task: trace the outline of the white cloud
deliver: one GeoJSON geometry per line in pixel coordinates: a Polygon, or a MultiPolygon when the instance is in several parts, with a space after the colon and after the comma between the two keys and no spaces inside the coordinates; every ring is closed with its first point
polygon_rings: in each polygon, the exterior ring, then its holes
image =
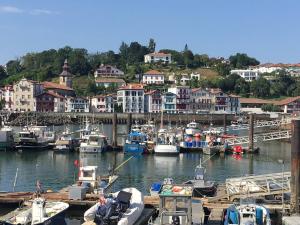
{"type": "Polygon", "coordinates": [[[41,9],[34,9],[29,12],[31,15],[48,15],[59,14],[58,12],[49,10],[41,9]]]}
{"type": "Polygon", "coordinates": [[[21,9],[13,6],[0,6],[0,12],[7,13],[22,13],[25,11],[21,9]]]}
{"type": "Polygon", "coordinates": [[[36,9],[26,10],[22,9],[12,6],[0,6],[0,13],[24,13],[37,16],[40,15],[56,15],[60,13],[56,11],[53,11],[45,9],[36,9]]]}

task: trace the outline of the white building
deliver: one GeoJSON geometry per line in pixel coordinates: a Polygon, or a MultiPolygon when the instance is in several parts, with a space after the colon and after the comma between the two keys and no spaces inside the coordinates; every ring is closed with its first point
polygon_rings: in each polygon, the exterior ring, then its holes
{"type": "Polygon", "coordinates": [[[188,113],[190,110],[190,105],[191,89],[187,86],[178,86],[174,87],[168,88],[168,92],[170,92],[176,95],[176,109],[177,113],[188,113]]]}
{"type": "Polygon", "coordinates": [[[105,65],[101,64],[99,67],[94,73],[95,78],[100,77],[116,77],[114,78],[124,76],[124,72],[113,66],[109,65],[105,65]]]}
{"type": "Polygon", "coordinates": [[[161,112],[162,102],[161,94],[160,90],[152,90],[146,93],[145,94],[145,99],[144,101],[145,105],[144,110],[145,112],[154,113],[159,113],[161,112]]]}
{"type": "Polygon", "coordinates": [[[200,74],[201,73],[191,73],[190,77],[192,81],[192,79],[197,79],[199,81],[201,77],[200,74]]]}
{"type": "Polygon", "coordinates": [[[184,86],[189,85],[190,79],[188,75],[186,74],[182,74],[182,76],[180,80],[180,84],[184,86]]]}
{"type": "Polygon", "coordinates": [[[117,104],[122,107],[122,111],[125,113],[144,113],[144,90],[143,85],[139,84],[130,84],[128,85],[120,88],[117,93],[117,104]]]}
{"type": "Polygon", "coordinates": [[[254,69],[234,69],[236,70],[231,70],[230,73],[232,74],[236,74],[240,76],[246,80],[244,81],[250,82],[259,78],[260,74],[260,72],[258,70],[254,69]]]}
{"type": "Polygon", "coordinates": [[[151,54],[144,55],[144,62],[147,63],[154,63],[158,62],[169,63],[173,62],[171,60],[171,54],[167,53],[157,52],[153,52],[155,53],[149,53],[151,54]]]}
{"type": "Polygon", "coordinates": [[[151,70],[149,71],[148,71],[144,74],[143,75],[142,83],[145,84],[164,84],[164,74],[163,74],[160,72],[155,70],[151,70]]]}
{"type": "Polygon", "coordinates": [[[212,98],[212,109],[213,113],[222,113],[233,114],[240,113],[240,105],[239,96],[231,95],[229,95],[223,92],[219,89],[215,89],[211,88],[213,89],[208,89],[212,98]]]}
{"type": "Polygon", "coordinates": [[[4,105],[3,110],[8,111],[13,111],[14,99],[13,100],[14,96],[14,90],[12,85],[6,85],[2,90],[2,100],[4,101],[4,105]]]}
{"type": "Polygon", "coordinates": [[[89,112],[89,101],[86,99],[82,97],[67,97],[65,103],[65,111],[68,112],[89,112]]]}
{"type": "Polygon", "coordinates": [[[114,112],[114,105],[113,96],[111,95],[99,95],[91,97],[90,102],[91,100],[91,111],[94,112],[114,112]]]}

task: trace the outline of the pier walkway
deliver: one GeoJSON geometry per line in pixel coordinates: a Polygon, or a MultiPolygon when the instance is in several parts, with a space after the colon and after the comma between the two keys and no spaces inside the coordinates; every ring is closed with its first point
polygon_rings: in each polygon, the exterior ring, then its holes
{"type": "MultiPolygon", "coordinates": [[[[282,131],[271,132],[265,133],[255,134],[253,137],[253,142],[259,142],[276,140],[285,139],[291,138],[291,130],[284,130],[282,131]]],[[[248,144],[249,142],[249,136],[240,136],[242,137],[237,137],[225,139],[230,146],[248,144]]]]}

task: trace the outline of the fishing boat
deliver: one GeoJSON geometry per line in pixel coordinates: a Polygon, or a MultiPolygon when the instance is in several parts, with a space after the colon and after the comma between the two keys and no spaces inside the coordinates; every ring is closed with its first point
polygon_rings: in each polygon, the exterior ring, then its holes
{"type": "Polygon", "coordinates": [[[135,188],[125,188],[118,192],[112,194],[111,198],[108,199],[109,205],[107,205],[107,209],[103,212],[99,210],[100,204],[98,203],[93,206],[84,213],[84,220],[87,222],[85,224],[106,224],[129,225],[133,225],[138,220],[142,213],[144,208],[143,196],[141,192],[135,188]]]}
{"type": "Polygon", "coordinates": [[[185,128],[185,133],[188,135],[193,135],[193,136],[198,133],[201,133],[201,131],[199,123],[195,122],[195,121],[188,123],[186,129],[185,128]]]}
{"type": "Polygon", "coordinates": [[[128,136],[123,147],[124,153],[134,153],[141,154],[148,153],[147,145],[146,144],[147,138],[146,134],[138,131],[131,131],[128,136]]]}
{"type": "Polygon", "coordinates": [[[165,185],[170,185],[174,184],[174,182],[173,178],[164,178],[163,182],[155,182],[151,185],[150,190],[150,195],[153,196],[158,196],[158,195],[161,190],[164,184],[165,185]]]}
{"type": "Polygon", "coordinates": [[[42,150],[50,148],[48,142],[44,140],[45,139],[38,137],[33,131],[25,130],[27,131],[23,131],[19,132],[19,141],[17,142],[16,149],[19,150],[42,150]]]}
{"type": "Polygon", "coordinates": [[[224,211],[222,224],[225,225],[271,225],[271,221],[269,213],[269,210],[263,206],[253,203],[242,203],[238,205],[232,205],[224,211]]]}
{"type": "Polygon", "coordinates": [[[85,135],[82,140],[80,144],[79,151],[81,153],[100,153],[108,150],[109,146],[108,144],[107,137],[104,135],[100,133],[96,132],[91,132],[89,135],[85,135]]]}
{"type": "Polygon", "coordinates": [[[217,186],[215,182],[211,181],[206,181],[205,178],[205,173],[206,171],[204,167],[202,166],[201,159],[200,160],[200,164],[197,166],[196,167],[194,173],[194,179],[186,181],[184,184],[189,184],[193,185],[193,196],[196,197],[202,197],[206,196],[211,197],[215,195],[217,188],[217,186]]]}
{"type": "Polygon", "coordinates": [[[74,151],[78,148],[80,144],[79,145],[79,140],[76,139],[71,136],[73,135],[67,134],[63,134],[58,138],[54,144],[54,146],[53,151],[57,153],[66,153],[74,151]]]}
{"type": "Polygon", "coordinates": [[[203,224],[199,215],[203,209],[200,201],[196,201],[192,203],[192,189],[193,189],[192,185],[178,185],[174,184],[172,185],[163,185],[161,192],[159,194],[159,207],[158,214],[153,215],[148,222],[148,225],[182,225],[203,224]],[[198,211],[196,213],[195,210],[197,207],[198,211]]]}
{"type": "Polygon", "coordinates": [[[34,132],[39,138],[43,139],[49,143],[54,143],[56,138],[56,133],[54,131],[48,130],[50,129],[46,126],[31,125],[31,126],[24,127],[24,130],[26,130],[34,132]]]}
{"type": "Polygon", "coordinates": [[[57,225],[64,224],[65,212],[69,208],[69,204],[62,202],[54,202],[46,201],[44,198],[38,197],[31,202],[31,206],[27,206],[19,208],[15,210],[0,218],[0,224],[7,225],[57,225]]]}
{"type": "Polygon", "coordinates": [[[78,183],[83,186],[88,188],[87,192],[90,193],[105,193],[109,191],[113,184],[118,178],[118,176],[113,174],[112,175],[110,170],[108,175],[100,175],[98,172],[98,167],[96,166],[82,166],[80,167],[79,168],[79,172],[78,183]]]}
{"type": "Polygon", "coordinates": [[[154,148],[154,153],[157,154],[174,155],[178,155],[180,152],[180,148],[177,144],[176,133],[168,131],[169,130],[164,129],[160,129],[158,132],[157,139],[157,143],[155,147],[154,148]]]}

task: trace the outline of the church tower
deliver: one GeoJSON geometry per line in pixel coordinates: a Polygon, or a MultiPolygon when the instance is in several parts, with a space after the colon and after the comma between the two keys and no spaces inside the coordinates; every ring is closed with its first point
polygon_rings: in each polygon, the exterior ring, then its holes
{"type": "Polygon", "coordinates": [[[59,82],[60,84],[70,88],[72,88],[72,80],[73,76],[69,71],[69,67],[67,59],[65,59],[63,67],[63,70],[61,74],[60,73],[60,78],[59,82]]]}

